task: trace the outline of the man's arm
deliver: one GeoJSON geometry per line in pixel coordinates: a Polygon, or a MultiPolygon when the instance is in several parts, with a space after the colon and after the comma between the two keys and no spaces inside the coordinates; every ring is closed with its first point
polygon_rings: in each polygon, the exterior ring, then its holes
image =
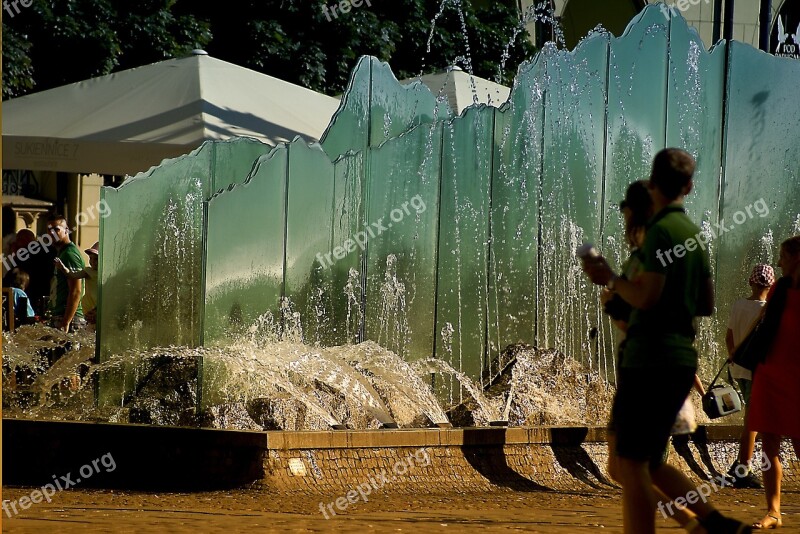
{"type": "Polygon", "coordinates": [[[615,281],[614,287],[614,291],[618,293],[621,298],[637,309],[648,310],[657,304],[661,298],[666,280],[666,276],[662,274],[649,272],[645,272],[636,277],[635,281],[630,281],[619,278],[615,281]]]}
{"type": "Polygon", "coordinates": [[[88,274],[85,271],[81,270],[79,271],[65,272],[64,275],[65,275],[67,279],[75,280],[79,280],[88,278],[88,274]]]}
{"type": "Polygon", "coordinates": [[[77,311],[81,298],[81,283],[79,279],[67,279],[68,287],[68,293],[66,305],[61,328],[67,332],[71,323],[77,311]]]}

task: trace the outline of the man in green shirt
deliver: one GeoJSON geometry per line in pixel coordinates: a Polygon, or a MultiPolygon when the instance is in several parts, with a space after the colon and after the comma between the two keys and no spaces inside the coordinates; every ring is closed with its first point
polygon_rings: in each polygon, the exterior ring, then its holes
{"type": "Polygon", "coordinates": [[[615,423],[619,479],[623,487],[623,521],[625,534],[654,534],[656,506],[666,518],[677,503],[691,508],[707,531],[718,533],[750,532],[750,527],[720,514],[683,473],[664,462],[672,425],[693,384],[697,363],[697,354],[693,346],[695,335],[695,317],[712,315],[714,307],[714,293],[708,256],[704,247],[708,240],[686,215],[683,206],[685,196],[692,190],[695,162],[691,155],[682,150],[671,148],[660,151],[655,157],[648,187],[651,195],[655,215],[648,223],[644,245],[641,250],[642,273],[633,280],[625,280],[616,276],[603,258],[586,264],[585,270],[593,282],[615,292],[633,307],[622,353],[616,394],[612,410],[615,423]],[[654,485],[675,502],[656,503],[654,485]]]}
{"type": "MultiPolygon", "coordinates": [[[[51,279],[50,302],[49,308],[51,315],[50,323],[52,327],[67,331],[86,326],[80,303],[82,294],[82,280],[69,278],[58,269],[54,268],[53,278],[51,279]]],[[[53,240],[57,253],[57,261],[61,262],[68,272],[82,270],[85,265],[79,249],[70,239],[66,220],[62,215],[54,214],[48,217],[47,229],[53,240]]]]}

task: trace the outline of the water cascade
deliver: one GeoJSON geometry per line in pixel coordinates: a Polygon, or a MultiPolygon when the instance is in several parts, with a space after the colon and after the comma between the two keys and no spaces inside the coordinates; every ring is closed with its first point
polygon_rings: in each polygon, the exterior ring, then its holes
{"type": "Polygon", "coordinates": [[[588,401],[614,379],[616,334],[598,306],[598,291],[582,275],[574,250],[583,241],[595,242],[617,265],[626,254],[617,204],[629,182],[647,177],[652,156],[664,146],[681,146],[697,157],[695,189],[686,208],[712,235],[710,247],[718,294],[716,317],[701,324],[699,350],[707,369],[722,357],[719,348],[730,306],[743,290],[752,263],[773,259],[776,243],[796,232],[800,215],[800,138],[772,125],[800,124],[794,89],[800,82],[800,64],[736,42],[719,42],[709,51],[683,19],[651,5],[635,18],[620,38],[596,29],[571,52],[550,43],[518,71],[509,100],[499,108],[476,104],[454,118],[445,101],[418,82],[400,86],[387,64],[366,56],[355,67],[339,108],[319,145],[299,139],[273,147],[245,138],[210,143],[102,191],[112,215],[101,221],[101,283],[96,391],[97,410],[130,406],[153,359],[191,361],[193,417],[203,418],[222,405],[239,405],[252,420],[281,419],[275,426],[298,427],[285,407],[301,405],[310,429],[341,424],[369,426],[394,421],[401,425],[443,423],[445,415],[426,383],[434,371],[436,397],[455,403],[476,402],[474,417],[480,423],[543,424],[576,418],[602,423],[602,409],[588,401]],[[508,346],[523,343],[538,348],[517,359],[503,395],[482,392],[499,378],[491,371],[508,346]],[[560,413],[541,391],[564,393],[560,413]],[[572,386],[570,394],[552,381],[560,378],[572,386]]]}

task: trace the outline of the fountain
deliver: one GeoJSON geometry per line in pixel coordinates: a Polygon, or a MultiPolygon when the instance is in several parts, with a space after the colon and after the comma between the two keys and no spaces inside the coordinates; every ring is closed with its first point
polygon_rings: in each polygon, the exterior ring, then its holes
{"type": "MultiPolygon", "coordinates": [[[[761,198],[770,212],[738,223],[710,245],[719,294],[717,315],[700,326],[700,351],[708,370],[720,359],[721,324],[751,264],[775,253],[773,244],[796,230],[800,203],[798,138],[765,125],[800,123],[792,90],[800,76],[797,62],[773,57],[736,42],[720,42],[709,51],[683,19],[648,6],[619,38],[596,29],[572,52],[551,43],[519,70],[509,100],[499,108],[476,104],[455,118],[444,101],[419,83],[401,87],[386,64],[366,56],[357,63],[339,109],[319,145],[297,140],[274,147],[246,138],[206,144],[103,191],[111,215],[101,223],[100,300],[97,358],[87,363],[87,346],[25,388],[48,395],[31,408],[40,416],[57,405],[78,409],[72,418],[228,427],[303,429],[446,425],[443,408],[471,402],[472,423],[508,422],[513,425],[603,423],[602,403],[615,371],[615,332],[599,309],[597,289],[586,282],[574,252],[581,241],[596,241],[611,259],[625,256],[616,204],[628,182],[647,176],[652,155],[663,146],[681,145],[697,158],[696,192],[688,205],[690,215],[711,230],[761,198]],[[521,343],[532,346],[517,361],[503,391],[491,396],[483,392],[499,377],[504,348],[521,343]],[[83,363],[92,385],[76,393],[60,383],[69,364],[83,363]],[[579,396],[576,412],[552,410],[544,393],[579,396]],[[571,393],[541,375],[568,368],[571,393]]],[[[3,357],[6,367],[18,367],[26,348],[36,351],[46,333],[31,328],[6,341],[19,347],[3,357]]]]}

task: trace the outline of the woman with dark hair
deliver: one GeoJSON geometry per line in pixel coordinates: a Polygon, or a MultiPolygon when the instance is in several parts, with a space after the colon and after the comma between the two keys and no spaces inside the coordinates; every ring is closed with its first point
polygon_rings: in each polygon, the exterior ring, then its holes
{"type": "Polygon", "coordinates": [[[776,335],[771,343],[765,360],[757,366],[754,372],[748,423],[750,431],[761,432],[763,453],[766,458],[762,460],[764,466],[768,466],[763,474],[767,508],[767,514],[752,526],[761,529],[774,529],[781,526],[780,501],[782,470],[779,454],[781,438],[785,436],[791,439],[796,457],[800,455],[800,358],[800,261],[800,234],[784,241],[781,245],[779,263],[783,276],[772,288],[768,296],[762,325],[777,325],[776,335]]]}

